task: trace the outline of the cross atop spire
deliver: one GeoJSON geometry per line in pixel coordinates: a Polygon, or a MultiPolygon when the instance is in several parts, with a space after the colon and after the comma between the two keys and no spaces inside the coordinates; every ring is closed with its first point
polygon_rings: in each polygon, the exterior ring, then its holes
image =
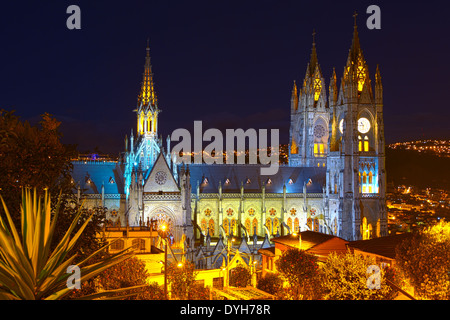
{"type": "Polygon", "coordinates": [[[358,32],[357,27],[357,12],[355,11],[353,15],[354,21],[354,29],[352,43],[349,54],[349,60],[355,62],[359,54],[362,54],[361,51],[360,45],[358,32]]]}
{"type": "Polygon", "coordinates": [[[316,68],[317,64],[318,66],[318,61],[316,48],[315,37],[316,33],[314,29],[313,28],[312,39],[313,41],[312,46],[310,59],[307,70],[307,73],[311,78],[315,72],[316,68]]]}

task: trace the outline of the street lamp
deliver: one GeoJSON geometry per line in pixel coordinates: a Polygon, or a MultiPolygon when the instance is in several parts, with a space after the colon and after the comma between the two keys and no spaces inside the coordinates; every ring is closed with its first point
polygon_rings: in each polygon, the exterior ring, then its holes
{"type": "Polygon", "coordinates": [[[165,251],[164,268],[164,294],[165,300],[169,300],[167,298],[167,227],[164,223],[160,228],[159,235],[163,240],[165,243],[165,248],[164,253],[165,251]]]}
{"type": "MultiPolygon", "coordinates": [[[[299,239],[299,250],[301,250],[302,241],[301,236],[300,230],[298,233],[299,239]]],[[[293,235],[295,237],[297,236],[297,232],[294,232],[293,235]]]]}

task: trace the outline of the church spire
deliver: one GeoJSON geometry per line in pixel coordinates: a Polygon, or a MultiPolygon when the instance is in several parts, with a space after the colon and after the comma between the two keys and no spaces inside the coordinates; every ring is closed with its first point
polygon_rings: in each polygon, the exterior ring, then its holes
{"type": "Polygon", "coordinates": [[[346,65],[344,69],[344,73],[343,80],[347,87],[347,92],[350,94],[350,91],[354,92],[350,95],[356,94],[359,95],[362,91],[366,82],[369,86],[368,73],[368,68],[361,49],[356,19],[357,13],[355,12],[353,16],[354,20],[354,28],[352,42],[350,49],[346,65]],[[349,90],[351,86],[353,89],[349,90]]]}
{"type": "Polygon", "coordinates": [[[356,21],[357,15],[358,15],[356,11],[353,15],[354,21],[354,29],[353,34],[352,43],[351,47],[349,51],[348,63],[354,62],[354,64],[357,60],[359,55],[363,56],[362,55],[362,51],[360,45],[359,36],[357,26],[357,19],[356,21]]]}
{"type": "Polygon", "coordinates": [[[141,85],[141,89],[138,98],[138,108],[149,105],[153,106],[153,107],[157,105],[157,99],[154,87],[152,68],[150,56],[149,39],[147,39],[147,44],[145,62],[144,68],[143,79],[141,85]]]}
{"type": "Polygon", "coordinates": [[[312,38],[313,38],[310,60],[307,66],[306,72],[301,92],[311,95],[307,99],[306,105],[315,106],[322,92],[322,88],[324,87],[324,82],[323,77],[318,60],[316,46],[315,37],[316,33],[313,29],[312,38]]]}
{"type": "Polygon", "coordinates": [[[294,79],[293,86],[293,87],[291,95],[291,112],[293,112],[297,110],[298,106],[298,89],[296,83],[296,82],[294,79]]]}
{"type": "Polygon", "coordinates": [[[309,76],[313,77],[316,67],[317,65],[318,67],[318,61],[316,48],[315,37],[316,33],[314,29],[312,35],[313,38],[313,41],[312,46],[310,59],[309,66],[309,76]]]}

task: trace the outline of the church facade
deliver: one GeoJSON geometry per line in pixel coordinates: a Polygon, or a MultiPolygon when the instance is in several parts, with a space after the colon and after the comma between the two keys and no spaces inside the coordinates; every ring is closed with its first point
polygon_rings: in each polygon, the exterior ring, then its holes
{"type": "Polygon", "coordinates": [[[129,137],[125,137],[125,151],[118,162],[90,161],[74,161],[73,179],[77,184],[79,201],[84,200],[87,207],[103,206],[108,208],[108,219],[114,224],[134,226],[144,225],[156,220],[158,226],[167,225],[175,242],[183,241],[189,247],[193,248],[194,241],[202,237],[236,237],[274,236],[309,230],[335,235],[347,240],[368,239],[387,235],[387,225],[385,193],[385,174],[382,83],[378,66],[374,76],[374,88],[359,41],[358,31],[355,24],[351,46],[339,85],[334,69],[327,87],[319,64],[315,41],[313,42],[310,60],[301,86],[293,85],[290,108],[291,112],[289,151],[289,165],[281,165],[275,175],[265,176],[260,174],[261,165],[223,164],[179,164],[176,156],[170,154],[170,136],[164,141],[158,134],[158,116],[161,112],[155,90],[149,49],[147,45],[143,79],[136,109],[137,125],[129,137]]]}

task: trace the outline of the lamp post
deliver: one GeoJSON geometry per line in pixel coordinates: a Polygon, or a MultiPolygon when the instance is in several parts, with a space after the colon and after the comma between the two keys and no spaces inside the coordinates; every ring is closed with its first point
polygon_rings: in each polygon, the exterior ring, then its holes
{"type": "Polygon", "coordinates": [[[164,253],[165,251],[164,266],[164,296],[165,300],[168,300],[167,291],[167,227],[164,223],[161,227],[159,234],[165,243],[165,248],[164,253]]]}
{"type": "MultiPolygon", "coordinates": [[[[299,239],[299,250],[301,250],[302,241],[301,236],[300,230],[298,233],[299,239]]],[[[294,232],[293,235],[294,237],[297,236],[297,232],[294,232]]]]}

